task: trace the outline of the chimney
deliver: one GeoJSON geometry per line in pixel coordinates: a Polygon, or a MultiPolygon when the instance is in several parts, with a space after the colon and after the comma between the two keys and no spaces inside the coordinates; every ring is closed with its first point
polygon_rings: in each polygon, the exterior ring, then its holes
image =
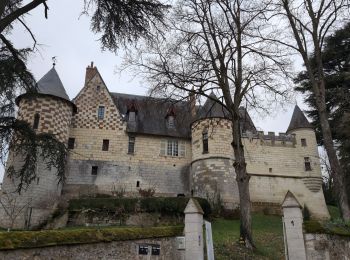
{"type": "Polygon", "coordinates": [[[97,72],[97,68],[95,67],[94,66],[93,62],[91,62],[91,65],[86,68],[85,83],[85,84],[90,80],[91,80],[96,73],[97,72]]]}
{"type": "Polygon", "coordinates": [[[194,92],[194,88],[192,86],[192,92],[190,92],[189,97],[190,105],[190,109],[191,115],[193,118],[196,114],[196,100],[194,92]]]}

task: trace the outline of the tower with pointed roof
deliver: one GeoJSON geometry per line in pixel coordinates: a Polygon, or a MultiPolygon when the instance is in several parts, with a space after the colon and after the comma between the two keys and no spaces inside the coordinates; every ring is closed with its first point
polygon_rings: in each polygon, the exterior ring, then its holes
{"type": "MultiPolygon", "coordinates": [[[[37,83],[37,94],[26,93],[19,96],[16,100],[18,107],[18,119],[28,122],[37,133],[49,133],[54,135],[57,139],[63,143],[67,142],[69,135],[69,129],[72,115],[76,110],[76,106],[70,100],[61,81],[55,68],[53,66],[37,83]]],[[[37,175],[37,179],[32,182],[27,189],[19,194],[15,193],[17,181],[5,176],[3,183],[3,187],[6,192],[18,197],[16,207],[23,208],[21,213],[15,224],[17,228],[22,228],[26,226],[35,226],[41,223],[52,212],[57,200],[61,194],[61,185],[58,185],[57,172],[53,167],[48,168],[44,158],[39,158],[36,167],[37,175]]],[[[7,164],[13,166],[16,170],[23,166],[23,161],[19,154],[10,153],[7,164]]],[[[2,223],[6,222],[7,215],[0,212],[2,223]]]]}
{"type": "MultiPolygon", "coordinates": [[[[222,203],[224,207],[232,209],[239,206],[239,197],[233,164],[235,160],[232,146],[232,131],[230,114],[214,93],[211,92],[203,106],[196,104],[193,94],[188,100],[176,100],[110,92],[97,68],[92,62],[86,69],[84,85],[77,95],[71,102],[54,67],[38,83],[38,95],[23,94],[16,99],[19,108],[18,117],[30,123],[37,132],[54,134],[71,151],[68,156],[66,170],[66,181],[62,187],[58,186],[54,170],[49,170],[44,163],[39,163],[37,168],[38,180],[28,191],[21,195],[22,201],[31,199],[31,206],[22,214],[19,225],[23,227],[26,219],[30,221],[31,225],[39,223],[47,217],[54,202],[47,206],[47,198],[58,198],[60,194],[66,198],[97,194],[110,194],[121,189],[128,195],[138,196],[142,190],[154,189],[156,196],[199,196],[207,199],[212,203],[222,203]]],[[[302,207],[307,206],[313,218],[325,219],[329,217],[322,190],[322,177],[314,129],[297,105],[286,133],[263,132],[257,130],[246,109],[240,108],[240,128],[250,182],[249,187],[253,211],[262,211],[277,214],[281,213],[281,205],[287,191],[291,191],[299,201],[302,207]]],[[[9,179],[5,178],[3,190],[14,188],[9,179]]],[[[9,163],[21,165],[19,158],[9,158],[9,163]]],[[[0,226],[3,226],[4,219],[0,213],[0,226]]]]}

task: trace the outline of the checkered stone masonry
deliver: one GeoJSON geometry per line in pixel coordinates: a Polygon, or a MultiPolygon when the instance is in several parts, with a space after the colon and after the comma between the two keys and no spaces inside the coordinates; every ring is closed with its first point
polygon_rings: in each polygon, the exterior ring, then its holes
{"type": "Polygon", "coordinates": [[[48,133],[54,134],[58,140],[64,143],[67,142],[69,133],[68,133],[72,115],[73,111],[71,105],[66,101],[48,96],[41,96],[33,98],[24,98],[20,101],[19,108],[18,119],[26,121],[32,126],[34,122],[34,117],[37,112],[40,116],[40,118],[38,127],[37,132],[48,133]]]}
{"type": "Polygon", "coordinates": [[[78,109],[78,113],[73,117],[72,124],[72,128],[94,129],[115,130],[125,130],[125,126],[119,113],[102,79],[96,70],[96,74],[85,86],[74,101],[78,109]],[[98,119],[98,110],[99,106],[104,106],[105,110],[103,119],[98,119]]]}

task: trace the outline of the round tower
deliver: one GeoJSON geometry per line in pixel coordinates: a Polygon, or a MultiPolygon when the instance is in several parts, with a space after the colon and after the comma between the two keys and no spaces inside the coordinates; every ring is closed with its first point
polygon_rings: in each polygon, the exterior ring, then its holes
{"type": "Polygon", "coordinates": [[[317,146],[318,147],[314,128],[308,121],[301,109],[296,105],[294,109],[291,121],[287,130],[287,134],[293,134],[295,137],[295,147],[298,153],[298,163],[305,174],[301,181],[306,188],[309,194],[305,198],[303,202],[308,208],[312,216],[322,219],[328,219],[329,217],[328,211],[325,202],[322,187],[323,180],[321,174],[320,159],[317,146]]]}
{"type": "MultiPolygon", "coordinates": [[[[69,136],[69,127],[72,115],[76,111],[76,107],[70,100],[54,67],[50,71],[41,78],[37,83],[37,87],[38,93],[34,94],[27,93],[19,96],[15,101],[18,106],[18,119],[28,122],[37,133],[48,133],[52,134],[61,142],[66,144],[69,136]]],[[[5,175],[3,186],[4,191],[12,196],[18,196],[17,201],[17,205],[12,205],[19,208],[23,208],[15,222],[15,227],[23,228],[38,225],[50,214],[58,199],[61,194],[62,185],[58,185],[57,170],[52,167],[48,168],[44,158],[37,158],[36,172],[37,178],[30,184],[28,188],[19,195],[15,191],[19,182],[15,179],[11,179],[5,175]]],[[[14,155],[10,150],[7,166],[13,166],[15,170],[22,168],[23,164],[23,158],[19,155],[14,155]]],[[[1,224],[6,226],[6,222],[1,224]]]]}
{"type": "MultiPolygon", "coordinates": [[[[232,139],[232,131],[231,122],[228,118],[228,114],[224,111],[220,105],[209,98],[199,112],[199,118],[191,124],[192,143],[191,184],[191,191],[194,196],[202,197],[208,199],[210,203],[218,205],[221,204],[226,208],[234,208],[238,206],[239,202],[238,189],[236,181],[236,175],[233,167],[234,153],[231,145],[232,139]]],[[[213,98],[216,98],[213,93],[213,98]]]]}

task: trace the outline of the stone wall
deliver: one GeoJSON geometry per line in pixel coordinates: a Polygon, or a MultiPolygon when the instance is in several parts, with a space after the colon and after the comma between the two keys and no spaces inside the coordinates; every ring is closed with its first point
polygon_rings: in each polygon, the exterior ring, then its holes
{"type": "Polygon", "coordinates": [[[38,260],[43,259],[49,259],[53,260],[68,259],[99,259],[134,260],[179,260],[184,259],[184,250],[178,250],[175,236],[170,238],[149,239],[129,241],[121,241],[102,243],[90,244],[59,246],[40,248],[0,251],[0,259],[34,259],[38,260]],[[148,255],[139,255],[139,245],[148,248],[148,255]],[[160,255],[152,255],[152,247],[155,248],[160,245],[160,255]]]}
{"type": "Polygon", "coordinates": [[[304,234],[307,258],[308,260],[329,259],[349,259],[350,255],[350,237],[338,236],[334,235],[322,234],[312,234],[304,234]]]}
{"type": "Polygon", "coordinates": [[[123,118],[119,113],[100,75],[96,70],[94,75],[87,83],[75,100],[79,112],[74,116],[70,130],[70,137],[75,138],[75,145],[69,156],[67,171],[67,182],[64,188],[66,194],[77,194],[94,189],[101,193],[109,193],[115,189],[124,189],[128,192],[137,192],[138,188],[146,189],[155,188],[157,194],[171,195],[188,194],[189,190],[189,167],[191,159],[191,148],[190,141],[185,139],[177,139],[180,145],[184,146],[186,151],[185,156],[166,156],[160,155],[162,141],[167,141],[166,137],[146,135],[135,135],[135,150],[133,154],[128,154],[128,143],[129,137],[126,131],[126,124],[123,118]],[[103,121],[97,118],[98,106],[105,106],[105,115],[103,121]],[[109,151],[102,151],[102,144],[104,139],[109,140],[109,151]],[[98,166],[98,175],[91,175],[92,166],[98,166]]]}

